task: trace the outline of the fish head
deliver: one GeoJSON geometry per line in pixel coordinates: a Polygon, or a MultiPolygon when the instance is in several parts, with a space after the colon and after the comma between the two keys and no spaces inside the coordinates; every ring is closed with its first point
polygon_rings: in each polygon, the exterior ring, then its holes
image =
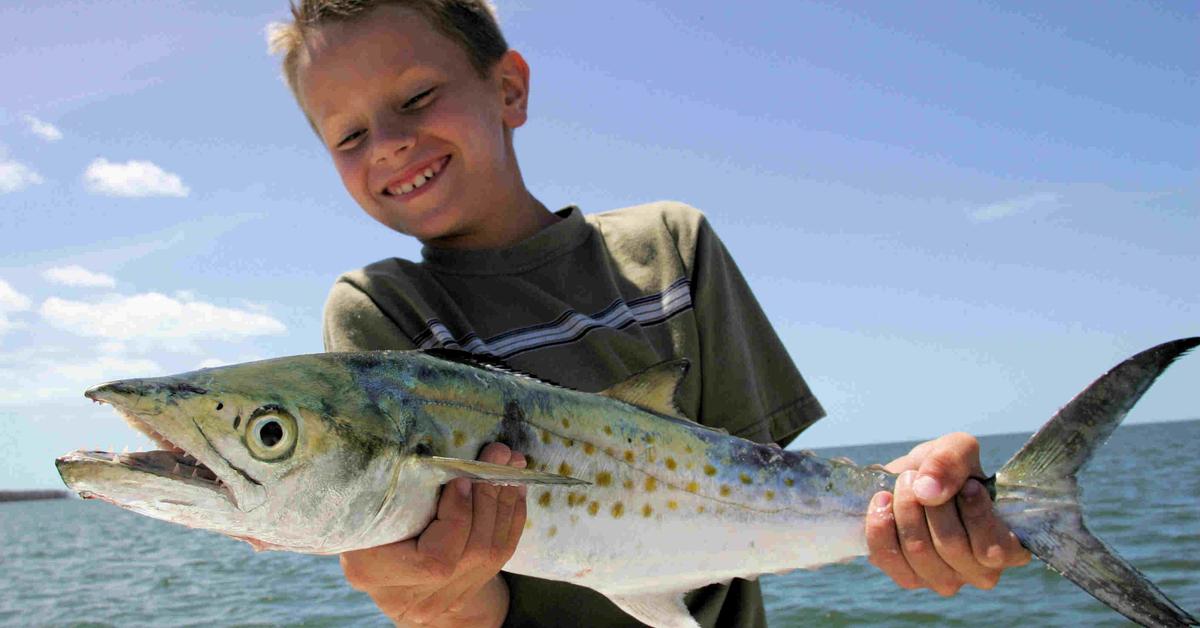
{"type": "Polygon", "coordinates": [[[64,482],[85,497],[98,498],[148,516],[218,532],[247,541],[257,549],[279,549],[310,553],[331,553],[379,544],[380,515],[387,512],[396,540],[421,529],[432,515],[436,491],[397,491],[397,483],[413,479],[405,439],[396,422],[379,409],[357,384],[352,372],[332,354],[314,354],[207,369],[166,377],[120,380],[92,387],[84,396],[113,406],[131,426],[157,443],[161,450],[123,454],[80,450],[56,460],[64,482]],[[397,512],[411,521],[395,521],[397,512]]]}

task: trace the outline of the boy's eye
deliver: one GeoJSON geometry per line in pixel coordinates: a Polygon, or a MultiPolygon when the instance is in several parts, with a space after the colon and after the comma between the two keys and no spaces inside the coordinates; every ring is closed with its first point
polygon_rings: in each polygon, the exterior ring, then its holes
{"type": "Polygon", "coordinates": [[[364,131],[360,130],[352,133],[346,136],[341,140],[337,143],[336,147],[340,149],[341,148],[345,148],[360,137],[361,137],[364,131]]]}
{"type": "Polygon", "coordinates": [[[411,98],[402,105],[402,109],[411,109],[419,105],[433,93],[434,89],[433,87],[422,92],[411,98]]]}

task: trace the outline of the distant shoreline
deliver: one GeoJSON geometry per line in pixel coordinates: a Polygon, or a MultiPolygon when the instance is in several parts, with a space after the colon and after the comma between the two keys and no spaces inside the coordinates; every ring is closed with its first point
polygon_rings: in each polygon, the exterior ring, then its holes
{"type": "Polygon", "coordinates": [[[64,490],[34,490],[14,491],[0,490],[0,503],[7,502],[56,499],[64,499],[69,496],[69,492],[64,490]]]}

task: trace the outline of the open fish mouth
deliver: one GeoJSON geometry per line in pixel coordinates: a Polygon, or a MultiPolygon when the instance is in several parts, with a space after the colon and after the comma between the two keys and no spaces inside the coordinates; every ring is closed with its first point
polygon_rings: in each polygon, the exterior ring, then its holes
{"type": "Polygon", "coordinates": [[[123,506],[149,496],[151,486],[156,491],[167,490],[168,494],[156,493],[160,502],[191,506],[204,502],[211,503],[216,496],[236,508],[237,500],[231,483],[212,467],[224,470],[233,468],[215,449],[195,420],[185,419],[182,426],[173,425],[179,421],[151,421],[162,412],[152,405],[144,408],[139,407],[140,396],[127,396],[118,383],[94,387],[84,394],[97,403],[111,405],[128,425],[155,443],[159,449],[144,452],[120,453],[95,450],[77,450],[60,457],[55,461],[65,480],[85,498],[97,498],[123,506]],[[169,427],[196,433],[170,437],[163,433],[169,427]],[[204,499],[196,500],[198,490],[209,494],[204,499]],[[192,443],[186,447],[176,442],[185,440],[192,443]]]}

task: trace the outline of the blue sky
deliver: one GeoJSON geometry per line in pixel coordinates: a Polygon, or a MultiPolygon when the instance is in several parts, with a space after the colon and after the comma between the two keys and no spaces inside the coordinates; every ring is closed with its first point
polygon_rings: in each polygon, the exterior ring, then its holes
{"type": "MultiPolygon", "coordinates": [[[[577,204],[589,213],[666,197],[704,209],[737,260],[787,346],[830,414],[797,442],[806,447],[921,438],[959,429],[982,434],[1033,429],[1093,378],[1134,351],[1200,330],[1200,15],[1191,3],[835,3],[681,0],[676,2],[500,0],[505,34],[532,66],[531,120],[516,136],[527,184],[550,207],[577,204]]],[[[162,374],[208,365],[320,350],[320,310],[328,288],[338,273],[387,256],[417,257],[417,244],[374,223],[352,203],[278,76],[277,60],[266,54],[264,27],[287,14],[284,1],[20,2],[0,1],[0,233],[0,488],[58,486],[52,458],[74,448],[142,445],[114,413],[86,402],[80,392],[105,379],[162,374]]],[[[1129,417],[1132,422],[1200,418],[1200,355],[1175,365],[1129,417]]]]}

